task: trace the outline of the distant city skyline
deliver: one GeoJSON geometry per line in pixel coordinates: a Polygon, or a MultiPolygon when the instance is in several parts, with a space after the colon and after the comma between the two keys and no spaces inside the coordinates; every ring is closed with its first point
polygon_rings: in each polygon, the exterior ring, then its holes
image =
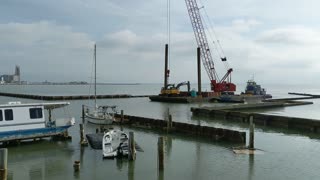
{"type": "Polygon", "coordinates": [[[20,66],[16,65],[15,67],[14,74],[0,74],[0,84],[13,83],[18,84],[22,83],[21,82],[20,66]]]}
{"type": "MultiPolygon", "coordinates": [[[[14,64],[19,64],[23,69],[23,80],[41,82],[46,80],[53,82],[85,81],[89,83],[92,76],[93,44],[97,43],[97,78],[98,82],[115,83],[163,83],[164,55],[164,45],[168,43],[167,28],[167,1],[155,0],[145,1],[139,0],[133,1],[69,0],[46,1],[32,0],[24,1],[14,0],[0,2],[0,57],[1,61],[0,72],[8,73],[14,64]]],[[[213,27],[231,66],[234,70],[232,78],[235,83],[244,83],[254,75],[256,81],[262,85],[266,83],[310,84],[317,84],[320,80],[319,69],[320,29],[319,25],[320,13],[318,9],[320,1],[312,0],[303,1],[299,0],[282,0],[275,3],[271,1],[247,0],[240,1],[232,0],[221,1],[213,0],[211,1],[198,1],[200,7],[205,6],[200,10],[206,20],[207,14],[211,21],[205,21],[206,26],[213,27]]],[[[196,61],[196,43],[186,7],[185,2],[181,1],[171,1],[170,58],[169,66],[170,70],[170,83],[176,83],[186,81],[197,82],[196,61]]],[[[220,61],[215,48],[211,45],[211,50],[215,60],[215,67],[220,77],[227,71],[220,61]]],[[[202,70],[202,82],[209,84],[209,80],[203,67],[202,70]]],[[[210,41],[217,40],[207,35],[210,41]]]]}

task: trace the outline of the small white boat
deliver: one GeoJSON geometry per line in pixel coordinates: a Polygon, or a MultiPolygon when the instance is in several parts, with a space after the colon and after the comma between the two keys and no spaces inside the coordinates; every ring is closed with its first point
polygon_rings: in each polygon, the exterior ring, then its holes
{"type": "Polygon", "coordinates": [[[116,130],[112,130],[104,134],[102,142],[102,146],[103,156],[105,158],[111,158],[119,156],[128,156],[129,152],[128,139],[128,135],[122,131],[116,130]]]}
{"type": "Polygon", "coordinates": [[[88,122],[95,124],[102,125],[108,125],[112,124],[115,120],[114,114],[116,113],[116,106],[98,106],[97,108],[90,110],[91,109],[87,107],[87,108],[85,111],[85,117],[86,117],[88,122]]]}
{"type": "Polygon", "coordinates": [[[4,104],[0,105],[0,142],[16,140],[32,139],[37,138],[53,136],[60,135],[67,133],[67,129],[75,124],[75,120],[73,117],[53,119],[52,116],[52,110],[58,108],[66,106],[70,104],[69,102],[40,103],[23,104],[20,102],[9,102],[8,104],[4,104]],[[44,110],[48,110],[48,119],[45,118],[44,110]]]}

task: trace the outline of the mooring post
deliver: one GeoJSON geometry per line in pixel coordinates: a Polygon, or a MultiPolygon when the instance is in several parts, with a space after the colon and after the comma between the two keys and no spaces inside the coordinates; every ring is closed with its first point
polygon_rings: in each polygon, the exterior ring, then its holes
{"type": "Polygon", "coordinates": [[[121,110],[121,116],[120,123],[120,127],[121,131],[123,131],[123,127],[122,126],[124,119],[124,112],[125,111],[121,110]]]}
{"type": "Polygon", "coordinates": [[[134,134],[133,132],[129,132],[129,160],[135,160],[136,156],[135,151],[135,147],[134,134]]]}
{"type": "Polygon", "coordinates": [[[158,169],[159,171],[163,171],[164,169],[164,139],[163,137],[159,137],[158,140],[158,169]]]}
{"type": "Polygon", "coordinates": [[[74,161],[73,168],[74,166],[74,172],[79,172],[80,170],[80,161],[76,160],[78,161],[74,161]]]}
{"type": "Polygon", "coordinates": [[[249,149],[254,149],[254,126],[255,126],[253,122],[253,115],[250,115],[249,120],[250,118],[250,127],[249,142],[249,149]]]}
{"type": "Polygon", "coordinates": [[[0,149],[0,180],[6,180],[7,178],[7,160],[8,152],[7,148],[4,148],[0,149]]]}
{"type": "Polygon", "coordinates": [[[79,124],[80,128],[80,143],[83,147],[84,146],[88,144],[86,140],[85,141],[84,133],[84,129],[83,124],[79,124]]]}
{"type": "Polygon", "coordinates": [[[84,125],[85,119],[85,105],[82,105],[82,122],[84,125]]]}

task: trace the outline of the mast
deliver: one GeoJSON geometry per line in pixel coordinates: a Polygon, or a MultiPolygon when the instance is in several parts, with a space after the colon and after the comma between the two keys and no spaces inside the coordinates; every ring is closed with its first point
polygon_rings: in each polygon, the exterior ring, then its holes
{"type": "Polygon", "coordinates": [[[96,100],[96,44],[94,44],[94,75],[95,73],[94,78],[94,94],[95,106],[95,110],[97,105],[96,100]]]}

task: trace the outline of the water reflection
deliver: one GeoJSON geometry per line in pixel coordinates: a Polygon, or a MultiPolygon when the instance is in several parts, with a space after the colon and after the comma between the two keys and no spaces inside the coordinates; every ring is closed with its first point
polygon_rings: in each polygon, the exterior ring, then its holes
{"type": "Polygon", "coordinates": [[[71,158],[73,153],[73,149],[69,147],[67,143],[55,142],[45,141],[41,141],[41,143],[23,144],[17,147],[10,148],[9,158],[10,160],[8,166],[10,167],[8,179],[29,179],[31,180],[55,178],[59,179],[66,170],[69,169],[73,162],[71,158]],[[19,150],[22,147],[24,151],[19,150]],[[14,154],[14,156],[10,156],[10,154],[14,154]]]}
{"type": "Polygon", "coordinates": [[[249,166],[248,179],[250,180],[255,178],[253,178],[254,176],[254,154],[250,154],[252,155],[249,155],[249,166]]]}
{"type": "Polygon", "coordinates": [[[134,175],[135,165],[135,161],[128,161],[128,180],[134,180],[134,175]]]}
{"type": "Polygon", "coordinates": [[[164,137],[164,142],[165,148],[164,146],[165,150],[165,155],[167,158],[168,159],[169,159],[172,151],[172,136],[168,135],[167,135],[165,136],[164,137]]]}

